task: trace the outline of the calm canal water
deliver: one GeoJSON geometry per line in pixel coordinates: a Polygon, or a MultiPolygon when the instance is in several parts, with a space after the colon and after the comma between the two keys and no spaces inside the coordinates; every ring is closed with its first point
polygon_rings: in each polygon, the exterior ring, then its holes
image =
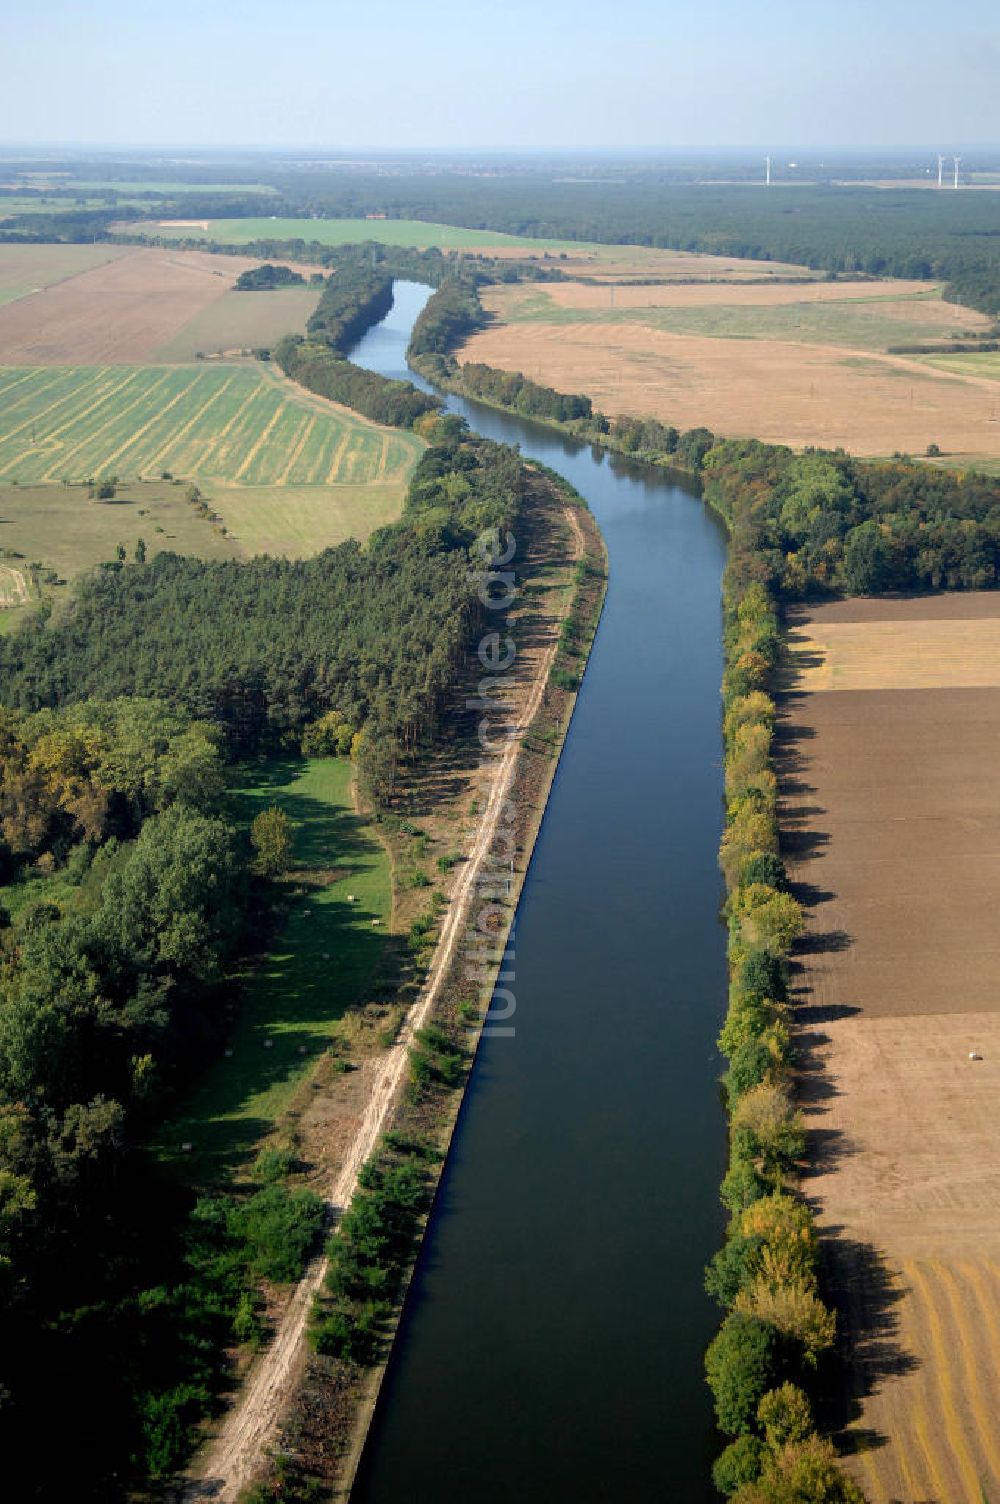
{"type": "MultiPolygon", "coordinates": [[[[716,1499],[708,1474],[717,1446],[701,1359],[718,1319],[702,1288],[702,1271],[723,1233],[718,1191],[726,1154],[715,1041],[724,1010],[726,983],[716,852],[722,824],[720,707],[722,528],[697,499],[651,470],[562,439],[551,430],[451,397],[447,404],[484,435],[515,444],[566,476],[587,500],[606,538],[611,565],[607,602],[516,918],[516,1037],[483,1039],[352,1498],[355,1504],[589,1504],[593,1501],[707,1501],[716,1499]]],[[[397,282],[395,308],[355,349],[351,359],[389,376],[408,376],[403,352],[428,289],[397,282]]]]}

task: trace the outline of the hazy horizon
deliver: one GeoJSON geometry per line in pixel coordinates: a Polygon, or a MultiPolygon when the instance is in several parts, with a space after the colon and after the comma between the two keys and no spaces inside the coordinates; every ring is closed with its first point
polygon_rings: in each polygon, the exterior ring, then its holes
{"type": "Polygon", "coordinates": [[[307,0],[282,8],[249,0],[236,12],[210,2],[153,0],[140,12],[117,0],[96,0],[84,11],[72,0],[48,0],[39,13],[23,9],[7,22],[7,86],[0,104],[0,140],[12,147],[88,145],[91,149],[396,151],[407,140],[410,152],[748,150],[776,142],[799,151],[830,149],[917,150],[925,144],[979,149],[1000,142],[1000,20],[992,0],[959,0],[944,20],[928,0],[823,1],[806,11],[786,0],[756,10],[731,0],[710,0],[698,7],[625,0],[612,13],[594,0],[551,0],[545,7],[512,0],[498,18],[449,0],[421,10],[390,0],[359,8],[307,0]]]}

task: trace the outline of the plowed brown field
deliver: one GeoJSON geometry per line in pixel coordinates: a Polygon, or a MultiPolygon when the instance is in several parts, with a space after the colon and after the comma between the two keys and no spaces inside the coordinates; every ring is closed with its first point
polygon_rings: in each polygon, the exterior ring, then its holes
{"type": "Polygon", "coordinates": [[[979,1504],[1000,1499],[1000,1119],[1000,942],[996,922],[1000,891],[1000,596],[985,593],[920,600],[847,602],[798,613],[792,625],[793,664],[783,704],[779,752],[785,856],[810,916],[795,993],[803,1104],[810,1133],[810,1164],[803,1188],[817,1208],[849,1358],[845,1441],[852,1469],[874,1504],[979,1504]]]}

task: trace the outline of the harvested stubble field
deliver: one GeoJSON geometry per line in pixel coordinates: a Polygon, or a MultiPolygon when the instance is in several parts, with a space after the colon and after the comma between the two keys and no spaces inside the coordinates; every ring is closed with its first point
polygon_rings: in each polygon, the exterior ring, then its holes
{"type": "Polygon", "coordinates": [[[1000,884],[1000,595],[986,593],[896,601],[850,601],[794,613],[791,664],[779,738],[783,841],[792,876],[809,911],[795,1001],[803,1104],[810,1133],[810,1162],[803,1189],[816,1206],[839,1305],[848,1358],[847,1431],[852,1467],[874,1504],[977,1504],[1000,1497],[1000,1314],[1000,1121],[995,1110],[1000,1077],[1000,941],[995,930],[1000,884]]]}
{"type": "Polygon", "coordinates": [[[267,345],[276,338],[275,318],[278,307],[289,319],[276,334],[302,329],[318,297],[320,289],[294,289],[289,293],[234,293],[231,287],[240,272],[261,264],[258,259],[214,255],[208,252],[116,247],[27,247],[2,245],[0,253],[0,365],[85,364],[190,359],[199,351],[267,345]],[[3,286],[13,289],[10,301],[4,301],[3,286]],[[36,257],[40,273],[31,281],[36,257]]]}
{"type": "Polygon", "coordinates": [[[121,247],[106,245],[30,245],[2,244],[0,248],[0,305],[34,295],[44,289],[127,255],[121,247]]]}
{"type": "Polygon", "coordinates": [[[179,475],[261,486],[352,484],[402,486],[423,447],[416,437],[380,427],[331,404],[306,401],[256,366],[205,365],[198,367],[127,366],[0,368],[0,481],[37,482],[85,479],[97,475],[142,476],[168,470],[179,475]]]}
{"type": "Polygon", "coordinates": [[[924,283],[819,283],[812,287],[712,285],[646,288],[559,284],[544,288],[490,289],[485,300],[497,321],[465,343],[462,358],[524,373],[561,390],[585,392],[606,413],[654,416],[682,428],[703,425],[728,436],[752,435],[771,442],[846,448],[861,454],[923,453],[929,444],[973,458],[1000,456],[1000,405],[992,377],[935,368],[920,359],[884,354],[887,344],[926,340],[985,327],[977,313],[941,302],[924,283]]]}

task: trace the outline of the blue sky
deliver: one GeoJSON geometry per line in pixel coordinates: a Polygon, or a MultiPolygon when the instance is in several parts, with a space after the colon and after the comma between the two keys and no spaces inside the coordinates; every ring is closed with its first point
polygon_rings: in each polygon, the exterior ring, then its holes
{"type": "Polygon", "coordinates": [[[496,0],[488,5],[447,0],[199,0],[42,0],[9,7],[3,26],[4,85],[0,98],[0,140],[130,144],[412,146],[624,146],[888,144],[1000,144],[1000,4],[995,0],[959,0],[947,7],[924,0],[776,0],[769,4],[716,0],[575,0],[496,0]]]}

